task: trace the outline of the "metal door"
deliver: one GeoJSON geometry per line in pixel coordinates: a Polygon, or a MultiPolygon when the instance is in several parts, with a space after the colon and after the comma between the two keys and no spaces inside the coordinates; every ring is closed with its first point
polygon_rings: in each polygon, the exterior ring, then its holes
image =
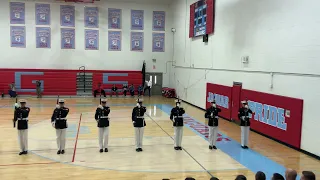
{"type": "MultiPolygon", "coordinates": [[[[162,93],[162,80],[163,74],[161,73],[146,73],[146,75],[145,80],[148,81],[151,79],[152,82],[151,95],[161,95],[162,93]]],[[[145,86],[146,88],[146,83],[145,86]]]]}

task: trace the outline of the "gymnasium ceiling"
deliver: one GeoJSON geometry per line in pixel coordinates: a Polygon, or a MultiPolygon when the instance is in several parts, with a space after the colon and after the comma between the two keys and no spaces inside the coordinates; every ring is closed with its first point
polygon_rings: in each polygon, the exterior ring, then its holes
{"type": "MultiPolygon", "coordinates": [[[[124,2],[139,3],[143,3],[160,4],[170,4],[175,0],[101,0],[99,1],[110,2],[124,2]]],[[[62,0],[22,0],[20,1],[35,2],[55,2],[64,1],[62,0]]]]}

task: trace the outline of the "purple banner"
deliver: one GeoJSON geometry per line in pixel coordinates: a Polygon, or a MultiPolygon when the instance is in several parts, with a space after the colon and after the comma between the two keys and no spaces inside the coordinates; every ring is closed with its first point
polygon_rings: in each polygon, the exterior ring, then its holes
{"type": "Polygon", "coordinates": [[[26,34],[25,27],[23,26],[11,26],[10,31],[11,43],[11,47],[25,48],[26,46],[26,34]]]}
{"type": "Polygon", "coordinates": [[[25,24],[25,3],[15,2],[10,2],[10,23],[13,24],[25,24]]]}
{"type": "Polygon", "coordinates": [[[152,38],[152,52],[164,52],[165,50],[165,33],[153,33],[152,38]]]}
{"type": "Polygon", "coordinates": [[[131,51],[137,51],[141,52],[143,51],[144,41],[144,36],[143,32],[131,32],[131,51]]]}
{"type": "Polygon", "coordinates": [[[121,9],[113,9],[109,8],[108,11],[108,28],[111,29],[121,29],[121,9]]]}
{"type": "Polygon", "coordinates": [[[99,14],[98,7],[85,7],[84,10],[85,27],[92,28],[99,28],[99,14]]]}
{"type": "Polygon", "coordinates": [[[98,50],[99,48],[99,31],[97,30],[85,30],[85,49],[88,50],[98,50]]]}
{"type": "Polygon", "coordinates": [[[35,6],[35,13],[36,21],[36,25],[50,25],[51,17],[50,4],[40,4],[36,3],[35,6]]]}
{"type": "Polygon", "coordinates": [[[163,11],[153,11],[153,30],[156,31],[165,31],[165,12],[163,11]]]}
{"type": "Polygon", "coordinates": [[[131,10],[131,29],[134,30],[143,30],[144,28],[144,11],[142,10],[131,10]]]}
{"type": "Polygon", "coordinates": [[[75,8],[74,6],[66,5],[60,5],[60,16],[61,26],[71,27],[75,27],[75,8]]]}
{"type": "Polygon", "coordinates": [[[36,48],[51,48],[51,28],[49,27],[36,27],[36,48]]]}
{"type": "Polygon", "coordinates": [[[108,50],[111,51],[121,51],[121,31],[109,31],[108,34],[108,50]]]}
{"type": "Polygon", "coordinates": [[[61,28],[61,49],[75,49],[75,29],[67,28],[61,28]]]}

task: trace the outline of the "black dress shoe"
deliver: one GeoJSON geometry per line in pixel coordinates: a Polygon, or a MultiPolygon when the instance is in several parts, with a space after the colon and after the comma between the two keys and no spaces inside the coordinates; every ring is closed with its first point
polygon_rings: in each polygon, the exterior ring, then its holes
{"type": "Polygon", "coordinates": [[[216,146],[212,146],[213,149],[217,149],[217,147],[216,146]]]}
{"type": "Polygon", "coordinates": [[[61,154],[64,154],[66,152],[63,150],[62,149],[61,154]]]}
{"type": "Polygon", "coordinates": [[[23,154],[28,154],[28,151],[24,151],[23,154]]]}
{"type": "Polygon", "coordinates": [[[136,150],[136,152],[139,152],[140,151],[138,147],[136,150]]]}
{"type": "Polygon", "coordinates": [[[99,152],[102,153],[103,151],[103,149],[100,149],[99,152]]]}
{"type": "Polygon", "coordinates": [[[244,149],[245,149],[245,146],[240,146],[244,149]]]}
{"type": "Polygon", "coordinates": [[[210,151],[212,148],[212,146],[209,146],[210,151]]]}
{"type": "Polygon", "coordinates": [[[61,151],[59,150],[58,149],[57,154],[61,154],[61,151]]]}
{"type": "Polygon", "coordinates": [[[175,150],[179,150],[179,148],[178,147],[174,147],[175,150]]]}
{"type": "Polygon", "coordinates": [[[178,147],[179,150],[182,150],[182,147],[178,147]]]}
{"type": "Polygon", "coordinates": [[[108,148],[105,148],[104,152],[108,152],[108,148]]]}
{"type": "Polygon", "coordinates": [[[248,149],[248,146],[244,146],[245,149],[248,149]]]}
{"type": "Polygon", "coordinates": [[[138,151],[143,151],[143,149],[141,148],[137,148],[140,150],[138,151]]]}
{"type": "Polygon", "coordinates": [[[25,152],[20,152],[19,155],[23,155],[24,153],[25,152]]]}

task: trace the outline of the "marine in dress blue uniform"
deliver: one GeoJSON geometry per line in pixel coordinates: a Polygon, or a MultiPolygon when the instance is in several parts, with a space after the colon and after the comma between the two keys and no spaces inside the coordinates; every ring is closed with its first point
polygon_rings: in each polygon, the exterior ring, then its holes
{"type": "Polygon", "coordinates": [[[176,107],[172,108],[170,115],[170,119],[173,123],[174,129],[174,149],[177,150],[182,150],[181,143],[182,145],[183,129],[184,124],[183,119],[183,114],[185,114],[185,112],[184,108],[180,107],[181,103],[180,99],[176,100],[175,99],[176,107]]]}
{"type": "Polygon", "coordinates": [[[242,107],[239,109],[238,116],[240,120],[241,132],[241,144],[242,148],[247,149],[248,147],[248,142],[250,127],[250,120],[249,115],[253,113],[252,112],[249,108],[247,102],[248,101],[242,101],[242,107]]]}
{"type": "Polygon", "coordinates": [[[206,118],[208,118],[209,134],[209,149],[217,149],[216,146],[216,142],[218,131],[218,113],[221,112],[221,109],[216,107],[216,102],[214,101],[211,102],[211,107],[210,107],[206,110],[205,117],[206,118]]]}
{"type": "Polygon", "coordinates": [[[109,120],[110,107],[107,106],[107,99],[101,99],[101,105],[98,106],[95,113],[95,120],[97,121],[97,125],[99,129],[99,141],[100,153],[104,152],[102,151],[108,152],[108,148],[109,130],[109,120]]]}
{"type": "Polygon", "coordinates": [[[26,100],[22,99],[20,101],[19,99],[20,107],[19,104],[15,103],[15,107],[14,122],[15,124],[17,121],[18,139],[20,148],[20,152],[19,155],[27,154],[28,152],[28,117],[30,112],[30,108],[28,107],[26,107],[26,100]]]}
{"type": "Polygon", "coordinates": [[[146,106],[145,108],[142,104],[143,100],[138,98],[136,107],[133,108],[132,115],[132,122],[135,129],[135,137],[136,151],[139,152],[144,150],[142,148],[143,142],[144,127],[146,126],[146,124],[145,120],[144,115],[146,111],[146,106]]]}

